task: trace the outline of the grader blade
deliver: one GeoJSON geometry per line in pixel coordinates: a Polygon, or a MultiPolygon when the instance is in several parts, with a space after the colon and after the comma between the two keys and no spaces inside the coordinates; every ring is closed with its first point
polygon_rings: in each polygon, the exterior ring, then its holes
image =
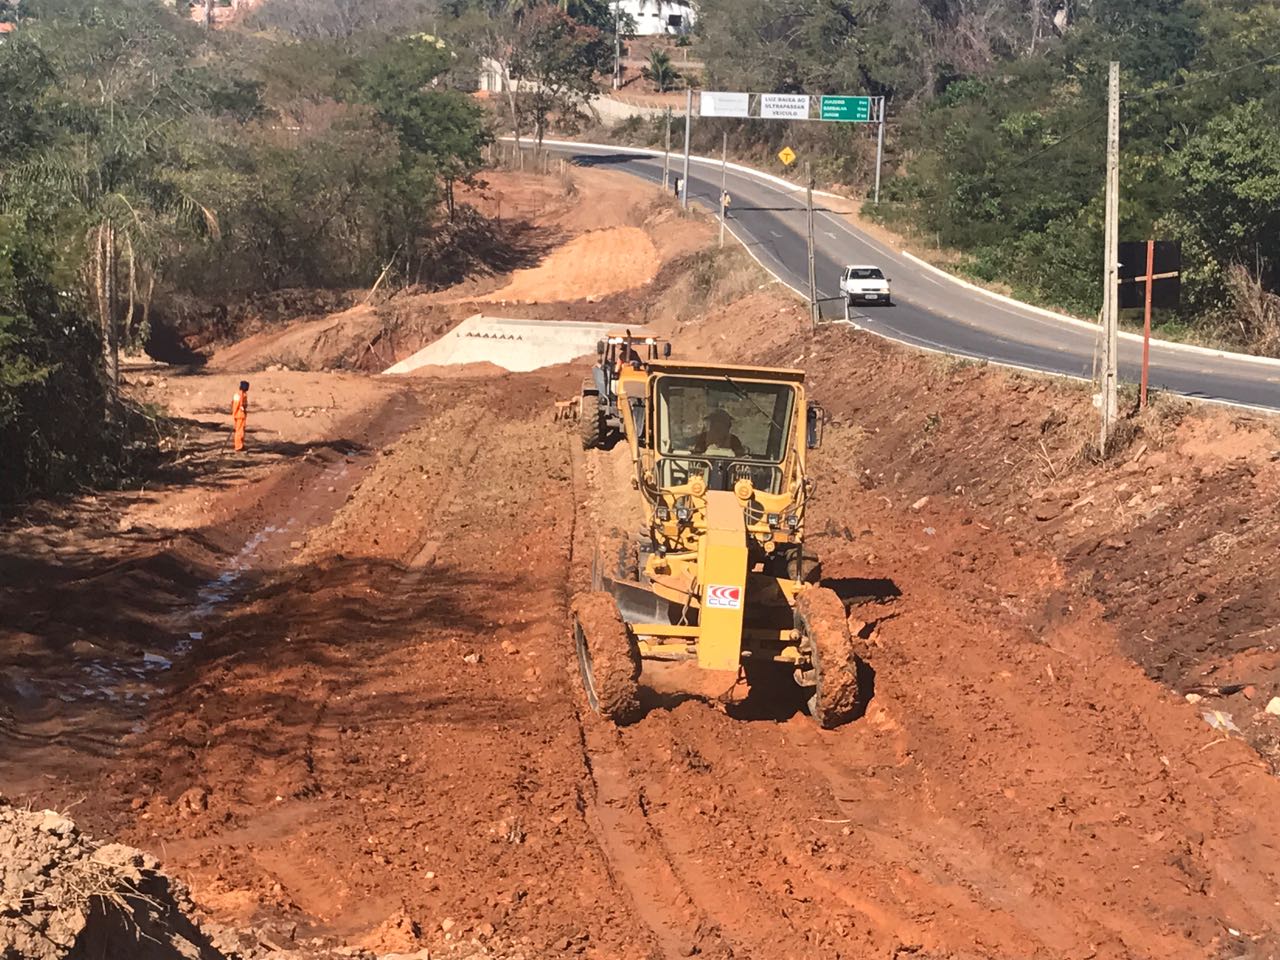
{"type": "Polygon", "coordinates": [[[630,624],[643,623],[669,623],[669,601],[655,594],[640,584],[614,580],[605,576],[600,588],[613,595],[624,621],[630,624]]]}

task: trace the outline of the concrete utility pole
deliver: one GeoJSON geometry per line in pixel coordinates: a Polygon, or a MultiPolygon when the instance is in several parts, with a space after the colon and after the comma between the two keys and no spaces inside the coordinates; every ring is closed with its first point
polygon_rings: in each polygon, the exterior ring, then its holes
{"type": "Polygon", "coordinates": [[[614,4],[615,20],[615,60],[612,87],[615,91],[621,88],[621,51],[620,18],[621,0],[614,4]]]}
{"type": "Polygon", "coordinates": [[[1109,76],[1106,194],[1105,201],[1104,271],[1103,338],[1101,385],[1101,424],[1099,440],[1099,454],[1104,457],[1118,417],[1118,243],[1120,120],[1120,64],[1111,61],[1109,76]]]}
{"type": "Polygon", "coordinates": [[[722,134],[722,173],[720,203],[720,222],[719,245],[722,249],[724,245],[727,211],[727,131],[722,134]]]}
{"type": "Polygon", "coordinates": [[[813,192],[814,188],[814,180],[810,162],[806,161],[807,205],[807,227],[808,271],[811,326],[816,328],[819,317],[819,309],[817,298],[815,255],[813,192]]]}
{"type": "Polygon", "coordinates": [[[672,109],[667,106],[665,114],[665,143],[663,177],[663,189],[664,193],[670,189],[670,163],[671,141],[672,109]]]}
{"type": "Polygon", "coordinates": [[[681,208],[687,210],[688,204],[690,161],[691,130],[692,126],[692,88],[688,88],[687,92],[684,149],[683,180],[681,186],[681,208]]]}
{"type": "Polygon", "coordinates": [[[874,196],[873,202],[878,204],[880,200],[881,168],[882,170],[885,129],[885,120],[886,104],[885,97],[881,96],[879,100],[879,117],[874,196]]]}

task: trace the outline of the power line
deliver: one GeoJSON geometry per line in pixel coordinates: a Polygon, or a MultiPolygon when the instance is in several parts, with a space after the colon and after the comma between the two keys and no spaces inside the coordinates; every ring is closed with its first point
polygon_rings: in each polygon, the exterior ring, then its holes
{"type": "Polygon", "coordinates": [[[1078,134],[1106,120],[1106,115],[1099,115],[1092,118],[1064,134],[1056,140],[1035,153],[1007,167],[1008,170],[1016,169],[1046,154],[1074,137],[1078,134]]]}
{"type": "Polygon", "coordinates": [[[1134,100],[1149,97],[1157,97],[1208,81],[1221,78],[1237,72],[1280,59],[1280,50],[1266,56],[1217,72],[1200,76],[1169,86],[1135,93],[1125,94],[1121,100],[1134,100]]]}

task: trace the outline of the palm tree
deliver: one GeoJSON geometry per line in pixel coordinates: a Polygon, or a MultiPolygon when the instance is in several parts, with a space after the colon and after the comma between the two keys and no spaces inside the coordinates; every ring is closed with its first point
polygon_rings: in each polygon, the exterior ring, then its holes
{"type": "Polygon", "coordinates": [[[644,67],[644,73],[647,79],[654,83],[660,93],[667,92],[681,76],[672,66],[669,55],[665,51],[654,49],[651,54],[648,64],[644,67]]]}
{"type": "Polygon", "coordinates": [[[119,349],[145,336],[152,296],[161,261],[176,243],[187,237],[202,235],[216,239],[220,231],[217,215],[194,198],[182,182],[182,174],[171,169],[170,144],[164,143],[157,126],[115,119],[93,136],[59,145],[8,171],[7,179],[19,197],[31,192],[60,199],[77,212],[84,242],[80,268],[84,297],[101,330],[104,372],[114,401],[119,395],[119,349]]]}

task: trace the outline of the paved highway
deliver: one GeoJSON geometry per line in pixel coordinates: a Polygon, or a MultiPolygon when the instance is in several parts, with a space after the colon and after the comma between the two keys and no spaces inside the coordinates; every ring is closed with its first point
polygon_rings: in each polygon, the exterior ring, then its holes
{"type": "MultiPolygon", "coordinates": [[[[894,306],[861,308],[854,318],[859,327],[894,340],[932,350],[1054,374],[1093,378],[1097,326],[1054,316],[975,290],[932,270],[862,232],[836,212],[821,207],[829,198],[818,198],[815,220],[817,286],[820,298],[838,298],[839,274],[844,263],[878,264],[892,281],[894,306]]],[[[728,228],[768,270],[788,285],[807,294],[808,278],[804,192],[747,171],[729,168],[726,186],[732,198],[728,228]]],[[[1152,344],[1151,384],[1155,387],[1195,398],[1280,410],[1280,364],[1235,354],[1193,349],[1157,341],[1152,344]]],[[[575,164],[619,170],[661,184],[662,157],[615,147],[547,143],[548,148],[571,154],[575,164]]],[[[691,167],[690,202],[718,210],[721,176],[719,162],[695,160],[691,167]]],[[[1121,337],[1121,379],[1135,383],[1139,378],[1141,341],[1121,337]]],[[[841,302],[824,304],[824,317],[844,316],[841,302]]],[[[683,160],[672,154],[672,177],[681,172],[683,160]]]]}

